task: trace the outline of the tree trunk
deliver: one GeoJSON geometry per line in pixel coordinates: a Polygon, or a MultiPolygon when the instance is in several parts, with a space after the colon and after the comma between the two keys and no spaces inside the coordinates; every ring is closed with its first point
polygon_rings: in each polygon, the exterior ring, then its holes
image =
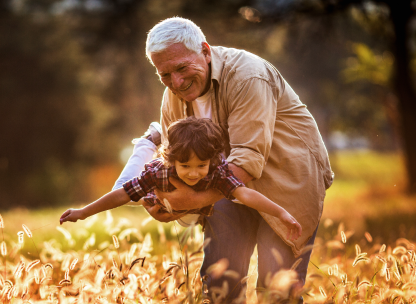
{"type": "Polygon", "coordinates": [[[411,5],[411,1],[399,0],[401,1],[393,0],[387,2],[390,9],[392,23],[394,28],[395,38],[393,49],[395,57],[395,62],[393,80],[393,85],[399,100],[399,110],[401,117],[401,130],[403,147],[406,160],[406,166],[408,178],[408,191],[413,194],[416,193],[416,93],[413,85],[410,64],[409,37],[411,37],[410,32],[410,22],[413,12],[411,5]]]}

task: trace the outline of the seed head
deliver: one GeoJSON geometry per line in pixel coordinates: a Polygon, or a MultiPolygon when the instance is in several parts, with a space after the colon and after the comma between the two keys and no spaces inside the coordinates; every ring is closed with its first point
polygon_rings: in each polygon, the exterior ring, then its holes
{"type": "Polygon", "coordinates": [[[24,231],[27,235],[30,239],[32,237],[32,233],[31,231],[26,225],[22,224],[22,227],[24,231]]]}
{"type": "Polygon", "coordinates": [[[2,256],[6,256],[7,254],[7,250],[6,243],[3,241],[1,244],[1,252],[2,256]]]}
{"type": "Polygon", "coordinates": [[[18,240],[19,244],[22,244],[24,241],[24,237],[23,239],[24,233],[23,231],[19,231],[17,234],[18,236],[18,240]]]}

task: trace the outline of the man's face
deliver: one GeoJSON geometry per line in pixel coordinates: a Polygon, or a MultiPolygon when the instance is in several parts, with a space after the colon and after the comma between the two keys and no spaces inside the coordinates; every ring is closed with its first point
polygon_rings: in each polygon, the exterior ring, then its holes
{"type": "Polygon", "coordinates": [[[207,92],[210,86],[210,70],[211,54],[209,45],[207,43],[203,43],[202,48],[202,52],[198,54],[189,50],[181,43],[177,43],[170,46],[163,51],[158,53],[152,53],[151,56],[152,61],[156,68],[159,76],[162,83],[170,89],[174,94],[188,102],[190,102],[203,95],[207,92]]]}

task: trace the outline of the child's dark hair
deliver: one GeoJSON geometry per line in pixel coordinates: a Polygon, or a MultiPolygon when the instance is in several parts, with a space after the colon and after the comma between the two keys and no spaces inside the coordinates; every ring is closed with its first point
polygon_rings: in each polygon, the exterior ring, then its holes
{"type": "Polygon", "coordinates": [[[172,166],[176,160],[182,163],[189,161],[190,158],[193,151],[201,161],[210,160],[210,167],[212,168],[217,166],[221,163],[222,159],[221,153],[224,149],[223,134],[221,128],[213,123],[210,119],[204,118],[195,118],[193,115],[184,119],[178,120],[170,125],[168,129],[168,146],[162,147],[161,154],[164,159],[172,166]]]}

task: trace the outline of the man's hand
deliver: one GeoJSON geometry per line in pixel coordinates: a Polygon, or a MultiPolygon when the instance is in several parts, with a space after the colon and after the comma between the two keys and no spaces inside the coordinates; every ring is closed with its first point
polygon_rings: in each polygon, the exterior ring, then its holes
{"type": "Polygon", "coordinates": [[[224,197],[220,192],[214,189],[209,189],[204,191],[200,191],[196,192],[190,187],[184,183],[174,178],[170,177],[169,180],[172,185],[177,189],[171,192],[163,192],[156,189],[155,188],[155,192],[159,200],[163,202],[164,199],[167,199],[171,206],[175,210],[185,210],[198,208],[202,208],[213,204],[224,197]]]}
{"type": "Polygon", "coordinates": [[[167,212],[163,210],[161,210],[161,206],[157,205],[153,205],[149,204],[144,201],[143,206],[151,216],[155,219],[160,222],[168,222],[176,220],[183,216],[185,214],[174,215],[167,212]]]}

